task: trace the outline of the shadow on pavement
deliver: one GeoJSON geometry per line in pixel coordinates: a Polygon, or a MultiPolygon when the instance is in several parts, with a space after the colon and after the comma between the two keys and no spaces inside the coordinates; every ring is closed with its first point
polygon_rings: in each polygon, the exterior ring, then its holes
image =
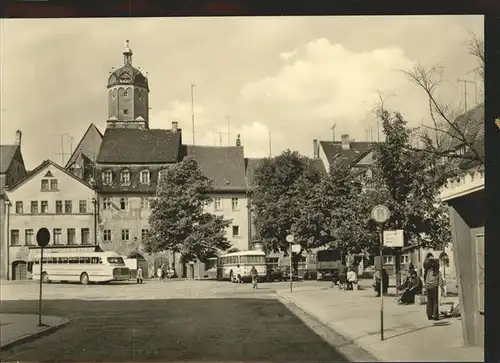
{"type": "Polygon", "coordinates": [[[390,336],[385,338],[385,340],[387,340],[405,335],[413,333],[419,331],[434,327],[441,326],[447,326],[451,324],[450,322],[442,321],[438,321],[431,325],[418,328],[414,329],[404,332],[390,336]]]}
{"type": "MultiPolygon", "coordinates": [[[[47,300],[43,302],[43,314],[66,317],[71,320],[69,324],[53,334],[2,352],[2,361],[53,361],[76,362],[107,361],[119,362],[144,361],[277,361],[283,362],[302,361],[349,361],[309,328],[279,300],[228,298],[224,299],[187,299],[114,301],[110,300],[91,301],[77,300],[47,300]]],[[[2,303],[2,313],[37,313],[37,301],[6,301],[2,303]]]]}

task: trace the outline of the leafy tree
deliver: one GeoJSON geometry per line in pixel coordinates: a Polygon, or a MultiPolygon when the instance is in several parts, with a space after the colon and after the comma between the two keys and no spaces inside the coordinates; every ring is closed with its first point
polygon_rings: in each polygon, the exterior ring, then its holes
{"type": "Polygon", "coordinates": [[[371,251],[378,242],[378,238],[374,225],[370,223],[370,200],[362,190],[362,185],[357,175],[350,166],[342,163],[335,163],[331,166],[329,174],[316,185],[302,210],[301,217],[294,226],[294,233],[307,237],[306,247],[311,248],[326,246],[340,249],[345,253],[359,253],[364,250],[371,251]]]}
{"type": "Polygon", "coordinates": [[[308,249],[308,236],[295,232],[294,225],[301,216],[301,211],[307,201],[313,194],[314,185],[321,181],[321,172],[313,165],[312,160],[294,151],[287,150],[275,158],[265,160],[255,171],[255,186],[252,191],[252,208],[254,212],[254,222],[256,234],[266,252],[283,252],[287,254],[289,250],[289,245],[285,238],[289,233],[294,233],[295,243],[300,244],[303,249],[308,249]]]}
{"type": "Polygon", "coordinates": [[[151,237],[146,240],[145,246],[146,252],[159,252],[169,250],[181,254],[183,262],[195,258],[204,261],[216,254],[217,250],[226,250],[232,247],[226,236],[226,228],[229,227],[231,221],[204,211],[205,207],[213,201],[209,194],[212,189],[211,181],[203,175],[194,159],[186,157],[179,163],[162,171],[157,190],[157,199],[152,201],[152,209],[149,221],[151,228],[151,237]]]}

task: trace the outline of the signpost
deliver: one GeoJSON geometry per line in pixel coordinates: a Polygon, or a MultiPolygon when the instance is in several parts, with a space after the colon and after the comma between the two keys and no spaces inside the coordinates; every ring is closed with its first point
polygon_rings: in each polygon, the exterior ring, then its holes
{"type": "Polygon", "coordinates": [[[381,340],[384,340],[383,317],[383,281],[383,253],[384,241],[383,230],[382,226],[390,217],[390,211],[386,206],[382,205],[377,205],[372,209],[371,213],[371,217],[375,222],[379,224],[380,253],[380,295],[381,299],[380,314],[380,330],[381,340]]]}
{"type": "Polygon", "coordinates": [[[389,231],[383,231],[384,246],[393,248],[404,247],[404,237],[403,230],[393,230],[389,231]]]}
{"type": "Polygon", "coordinates": [[[290,247],[290,253],[289,251],[290,257],[290,292],[292,292],[292,288],[293,282],[292,284],[293,279],[292,260],[293,251],[292,249],[294,238],[294,236],[290,234],[286,236],[286,241],[289,243],[290,247]]]}
{"type": "Polygon", "coordinates": [[[40,272],[39,305],[38,312],[39,318],[39,322],[38,327],[46,326],[42,322],[41,318],[42,312],[42,294],[43,272],[43,250],[48,244],[50,240],[50,231],[44,227],[39,229],[36,235],[37,244],[41,247],[40,260],[40,272]]]}

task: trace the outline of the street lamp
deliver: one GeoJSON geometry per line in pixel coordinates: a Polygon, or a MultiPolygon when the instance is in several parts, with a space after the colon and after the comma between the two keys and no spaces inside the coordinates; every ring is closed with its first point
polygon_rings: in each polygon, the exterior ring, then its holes
{"type": "Polygon", "coordinates": [[[8,200],[5,201],[5,206],[7,210],[6,215],[6,223],[7,241],[7,245],[6,252],[7,262],[6,264],[7,268],[7,272],[6,276],[7,280],[10,280],[10,210],[11,202],[8,200]]]}
{"type": "Polygon", "coordinates": [[[286,241],[289,243],[290,247],[290,253],[289,251],[290,257],[290,292],[292,292],[293,271],[292,270],[292,245],[294,240],[294,236],[291,234],[290,234],[286,236],[286,241]]]}

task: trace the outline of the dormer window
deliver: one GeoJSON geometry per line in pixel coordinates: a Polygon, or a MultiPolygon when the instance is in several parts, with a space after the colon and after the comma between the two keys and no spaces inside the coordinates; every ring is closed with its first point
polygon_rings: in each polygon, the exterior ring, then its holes
{"type": "Polygon", "coordinates": [[[120,182],[122,185],[126,185],[130,184],[130,174],[129,170],[125,170],[121,172],[120,177],[120,182]]]}
{"type": "Polygon", "coordinates": [[[140,174],[140,180],[141,184],[149,184],[150,182],[150,174],[149,170],[142,170],[140,174]]]}
{"type": "Polygon", "coordinates": [[[112,175],[111,171],[107,170],[102,173],[102,176],[103,184],[107,184],[108,185],[112,183],[112,175]]]}

